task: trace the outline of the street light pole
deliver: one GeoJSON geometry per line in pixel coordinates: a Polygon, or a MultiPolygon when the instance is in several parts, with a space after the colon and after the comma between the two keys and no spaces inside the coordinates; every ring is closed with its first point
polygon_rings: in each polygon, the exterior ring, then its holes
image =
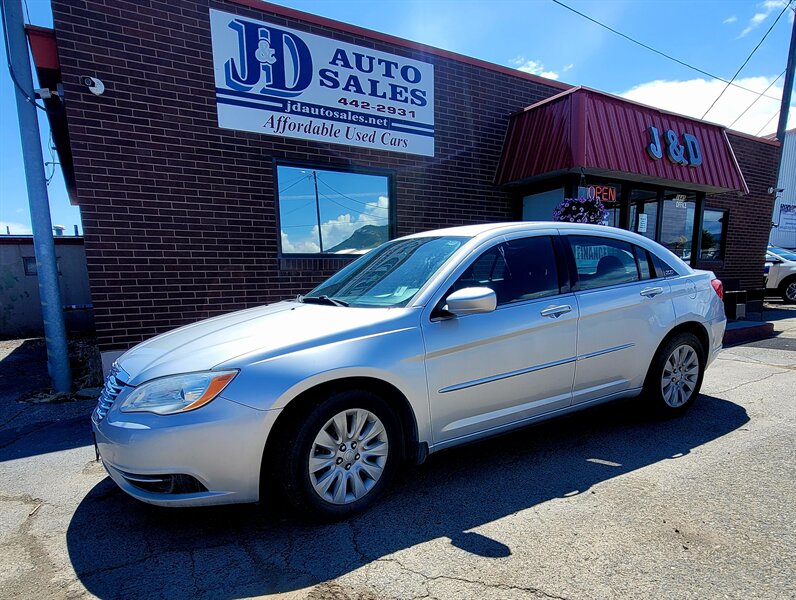
{"type": "Polygon", "coordinates": [[[21,0],[0,0],[7,39],[11,77],[15,84],[15,94],[24,166],[29,202],[41,306],[48,361],[48,371],[51,378],[53,389],[59,392],[70,392],[72,385],[56,258],[38,121],[37,109],[33,104],[35,97],[23,17],[21,0]]]}
{"type": "Polygon", "coordinates": [[[790,104],[793,89],[794,77],[794,72],[796,69],[796,20],[794,20],[791,37],[789,51],[787,66],[778,124],[777,133],[777,138],[783,145],[788,120],[790,104]]]}

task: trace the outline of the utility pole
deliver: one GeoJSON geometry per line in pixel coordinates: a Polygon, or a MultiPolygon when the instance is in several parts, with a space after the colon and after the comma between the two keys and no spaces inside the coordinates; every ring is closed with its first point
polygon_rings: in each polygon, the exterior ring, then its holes
{"type": "Polygon", "coordinates": [[[61,392],[70,392],[72,384],[53,236],[38,122],[37,109],[33,104],[35,96],[22,10],[22,0],[0,0],[9,49],[9,64],[12,80],[16,80],[15,93],[24,166],[29,202],[40,297],[48,361],[48,370],[54,390],[61,392]]]}
{"type": "Polygon", "coordinates": [[[776,137],[783,145],[787,124],[794,80],[794,71],[796,68],[796,20],[794,20],[790,43],[787,66],[778,124],[776,137]]]}
{"type": "Polygon", "coordinates": [[[317,222],[319,233],[319,245],[320,253],[324,253],[323,246],[322,235],[320,210],[319,203],[319,198],[317,178],[317,170],[312,170],[314,184],[316,204],[316,208],[317,222]]]}

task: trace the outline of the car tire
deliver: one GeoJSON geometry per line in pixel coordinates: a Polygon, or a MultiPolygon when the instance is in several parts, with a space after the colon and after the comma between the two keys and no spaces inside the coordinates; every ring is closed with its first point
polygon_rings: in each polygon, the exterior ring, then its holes
{"type": "Polygon", "coordinates": [[[705,370],[705,352],[700,341],[694,334],[684,332],[674,335],[661,346],[654,357],[645,381],[644,392],[648,407],[655,416],[666,418],[678,416],[686,411],[694,402],[700,390],[705,370]]]}
{"type": "Polygon", "coordinates": [[[790,277],[782,281],[779,288],[779,293],[782,298],[784,303],[789,304],[796,303],[796,277],[790,277]]]}
{"type": "Polygon", "coordinates": [[[373,504],[388,486],[399,464],[402,452],[401,426],[393,410],[385,400],[372,392],[361,390],[332,392],[295,422],[281,442],[282,451],[279,461],[279,473],[285,500],[306,517],[322,520],[337,520],[347,518],[364,510],[373,504]]]}

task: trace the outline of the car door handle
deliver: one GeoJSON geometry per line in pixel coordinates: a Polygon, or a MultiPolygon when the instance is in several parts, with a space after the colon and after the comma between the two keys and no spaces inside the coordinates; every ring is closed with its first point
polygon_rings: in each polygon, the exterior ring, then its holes
{"type": "Polygon", "coordinates": [[[650,287],[644,289],[640,291],[640,295],[652,298],[660,294],[664,291],[662,287],[650,287]]]}
{"type": "Polygon", "coordinates": [[[558,306],[551,306],[544,309],[540,311],[540,316],[546,317],[557,318],[562,315],[572,311],[572,307],[569,305],[560,305],[558,306]]]}

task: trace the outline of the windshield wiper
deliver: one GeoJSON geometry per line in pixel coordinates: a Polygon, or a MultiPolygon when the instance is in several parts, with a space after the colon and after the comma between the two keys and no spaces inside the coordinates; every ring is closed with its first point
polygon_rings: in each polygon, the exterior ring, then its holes
{"type": "Polygon", "coordinates": [[[298,296],[298,302],[320,304],[336,306],[347,307],[349,306],[349,303],[341,300],[324,295],[315,297],[309,296],[298,296]]]}

